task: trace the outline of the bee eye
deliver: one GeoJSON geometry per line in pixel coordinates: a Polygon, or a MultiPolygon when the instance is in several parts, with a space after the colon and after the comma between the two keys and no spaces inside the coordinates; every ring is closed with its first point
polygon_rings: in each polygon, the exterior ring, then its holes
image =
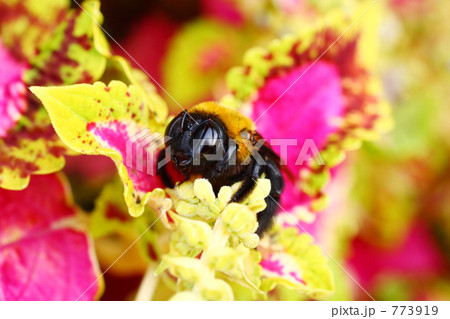
{"type": "Polygon", "coordinates": [[[209,127],[205,130],[204,130],[203,134],[201,138],[201,139],[205,141],[205,144],[203,145],[211,145],[211,146],[216,144],[218,137],[217,131],[214,129],[210,127],[209,127]]]}
{"type": "Polygon", "coordinates": [[[194,146],[196,154],[216,154],[217,152],[216,148],[221,145],[222,145],[220,140],[218,131],[212,126],[205,125],[198,128],[194,133],[194,146]]]}

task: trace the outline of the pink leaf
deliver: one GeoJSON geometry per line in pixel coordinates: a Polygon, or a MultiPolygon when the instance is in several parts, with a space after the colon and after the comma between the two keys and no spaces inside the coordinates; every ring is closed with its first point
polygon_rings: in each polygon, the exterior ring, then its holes
{"type": "Polygon", "coordinates": [[[0,137],[4,137],[9,129],[14,126],[17,121],[26,108],[26,101],[25,97],[26,89],[24,82],[22,80],[22,75],[25,70],[25,67],[17,62],[14,59],[0,41],[0,137]]]}
{"type": "MultiPolygon", "coordinates": [[[[127,154],[127,142],[131,141],[136,134],[130,133],[130,127],[136,128],[136,132],[144,130],[144,127],[139,127],[134,123],[130,123],[114,120],[109,122],[93,123],[88,123],[87,130],[93,134],[99,142],[105,147],[111,148],[120,153],[124,161],[129,176],[138,192],[148,192],[158,187],[163,187],[162,183],[156,176],[156,164],[155,166],[157,151],[149,151],[143,154],[139,154],[139,148],[134,145],[131,149],[131,154],[127,154]]],[[[141,143],[140,147],[144,149],[151,148],[150,140],[149,138],[145,139],[149,134],[143,136],[143,141],[137,140],[137,142],[141,143]]]]}
{"type": "Polygon", "coordinates": [[[411,228],[403,241],[399,244],[388,247],[377,247],[376,245],[365,242],[360,238],[356,238],[352,243],[351,252],[349,258],[349,263],[354,269],[359,278],[360,282],[363,286],[370,287],[378,277],[388,274],[394,274],[398,276],[413,276],[417,279],[422,278],[427,278],[433,274],[440,274],[445,272],[445,262],[444,257],[433,240],[429,230],[421,224],[416,222],[411,228]]]}
{"type": "Polygon", "coordinates": [[[230,70],[227,77],[227,85],[230,91],[224,102],[247,110],[256,124],[258,132],[271,143],[287,166],[293,178],[286,178],[286,186],[282,199],[282,205],[289,210],[301,205],[313,211],[321,211],[328,205],[324,188],[333,176],[333,171],[345,158],[345,152],[359,148],[361,141],[377,138],[378,134],[390,128],[389,107],[379,99],[376,82],[360,62],[357,35],[348,36],[345,40],[335,42],[339,35],[336,30],[327,27],[313,32],[307,37],[294,37],[289,36],[273,42],[267,50],[262,48],[248,51],[244,59],[244,65],[230,70]]]}
{"type": "Polygon", "coordinates": [[[16,191],[0,190],[0,227],[1,231],[0,236],[0,300],[77,300],[94,300],[99,293],[100,283],[96,282],[97,274],[96,263],[92,257],[89,237],[83,232],[73,227],[76,212],[75,208],[67,199],[67,191],[66,186],[58,175],[33,176],[29,186],[25,191],[16,191]]]}
{"type": "MultiPolygon", "coordinates": [[[[339,74],[337,69],[334,65],[323,62],[318,62],[313,67],[309,64],[296,68],[286,75],[269,79],[259,91],[258,99],[254,103],[252,118],[257,121],[258,131],[267,139],[295,139],[297,145],[289,146],[286,161],[288,169],[295,176],[299,176],[300,170],[304,165],[295,164],[299,155],[306,139],[311,139],[318,149],[322,149],[329,135],[337,130],[332,120],[342,115],[344,105],[339,74]],[[275,104],[271,105],[288,88],[298,79],[299,79],[275,104]]],[[[290,210],[295,206],[302,203],[306,198],[301,196],[300,191],[287,177],[286,188],[282,197],[282,205],[286,210],[290,210]]],[[[276,152],[278,147],[274,146],[276,152]]]]}
{"type": "Polygon", "coordinates": [[[243,26],[245,18],[243,14],[237,4],[232,1],[226,0],[201,0],[201,9],[204,16],[214,19],[220,20],[233,25],[239,26],[243,26]]]}

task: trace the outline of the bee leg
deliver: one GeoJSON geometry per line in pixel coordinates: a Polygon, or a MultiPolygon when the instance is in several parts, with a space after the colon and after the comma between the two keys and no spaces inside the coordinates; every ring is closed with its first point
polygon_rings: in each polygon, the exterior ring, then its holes
{"type": "Polygon", "coordinates": [[[215,167],[214,176],[218,176],[222,174],[225,171],[232,165],[236,165],[236,156],[237,148],[235,144],[234,145],[230,145],[229,149],[221,160],[216,163],[215,167]]]}
{"type": "Polygon", "coordinates": [[[269,159],[265,168],[265,173],[266,177],[271,181],[271,190],[269,196],[265,199],[267,207],[263,211],[259,212],[257,216],[259,225],[256,233],[261,237],[266,230],[271,227],[275,215],[279,208],[279,203],[281,194],[284,188],[284,180],[282,174],[279,169],[277,164],[272,160],[269,159]]]}
{"type": "Polygon", "coordinates": [[[159,175],[164,185],[169,188],[174,188],[175,184],[173,180],[167,170],[167,164],[162,164],[160,167],[160,163],[163,163],[164,160],[166,155],[166,149],[164,149],[158,154],[157,161],[157,175],[159,175]]]}
{"type": "Polygon", "coordinates": [[[246,176],[243,180],[241,185],[240,187],[233,196],[231,200],[231,202],[240,202],[246,197],[247,197],[254,188],[256,184],[256,180],[259,178],[263,171],[263,166],[258,163],[254,160],[253,159],[253,164],[251,170],[251,174],[246,176]]]}

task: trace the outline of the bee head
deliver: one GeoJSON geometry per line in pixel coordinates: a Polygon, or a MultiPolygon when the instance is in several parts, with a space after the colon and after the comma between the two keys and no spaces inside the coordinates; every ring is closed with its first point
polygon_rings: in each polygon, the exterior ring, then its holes
{"type": "Polygon", "coordinates": [[[226,151],[226,147],[228,140],[224,126],[219,120],[213,117],[200,114],[192,114],[185,111],[181,113],[170,122],[166,130],[166,145],[172,161],[179,171],[186,173],[189,172],[197,172],[212,168],[216,164],[215,162],[223,157],[226,151]],[[215,156],[215,160],[211,159],[215,156]]]}

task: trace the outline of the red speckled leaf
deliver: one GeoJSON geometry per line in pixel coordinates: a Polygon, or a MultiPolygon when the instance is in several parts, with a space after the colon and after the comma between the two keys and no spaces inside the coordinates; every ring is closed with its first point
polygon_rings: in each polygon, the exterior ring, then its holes
{"type": "Polygon", "coordinates": [[[100,3],[96,1],[87,1],[83,3],[83,10],[79,9],[69,11],[53,34],[51,39],[39,46],[39,54],[29,61],[31,67],[26,76],[26,81],[28,85],[56,85],[80,83],[89,83],[99,79],[105,70],[106,62],[106,55],[109,55],[109,49],[106,41],[98,26],[102,21],[102,16],[100,12],[100,3]]]}
{"type": "Polygon", "coordinates": [[[40,43],[44,42],[51,38],[53,32],[57,26],[63,19],[68,10],[69,4],[69,0],[29,0],[27,1],[17,0],[0,1],[0,36],[4,43],[11,51],[16,58],[25,61],[36,55],[36,49],[40,43]]]}
{"type": "MultiPolygon", "coordinates": [[[[102,17],[99,10],[100,4],[96,1],[87,1],[83,3],[84,11],[80,9],[64,11],[58,21],[58,26],[54,28],[45,28],[42,32],[50,32],[51,37],[44,37],[36,42],[30,42],[35,51],[39,51],[38,55],[26,56],[28,64],[28,70],[24,73],[25,69],[10,57],[12,51],[0,53],[0,57],[3,61],[0,67],[0,115],[7,114],[0,121],[0,178],[0,187],[15,190],[24,189],[28,184],[30,175],[51,173],[60,170],[64,165],[64,156],[67,150],[56,134],[51,126],[50,121],[44,109],[30,93],[26,94],[25,87],[31,85],[70,84],[82,82],[91,82],[101,77],[105,69],[107,57],[109,53],[107,43],[97,24],[101,23],[102,17]]],[[[39,13],[43,10],[35,7],[43,4],[37,1],[28,1],[27,6],[39,13]]],[[[3,15],[14,16],[15,9],[10,9],[3,15]]],[[[51,6],[45,10],[50,10],[51,6]]]]}

